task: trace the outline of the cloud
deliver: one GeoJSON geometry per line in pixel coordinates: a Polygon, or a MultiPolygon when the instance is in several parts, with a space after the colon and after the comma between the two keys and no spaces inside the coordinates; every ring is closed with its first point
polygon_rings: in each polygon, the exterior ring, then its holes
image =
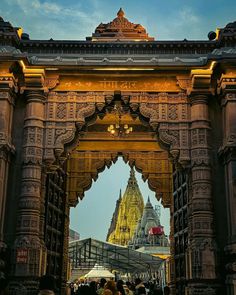
{"type": "Polygon", "coordinates": [[[199,20],[199,16],[196,15],[191,7],[183,7],[179,13],[177,15],[177,20],[178,20],[180,25],[185,26],[188,24],[194,24],[199,23],[200,19],[199,20]]]}
{"type": "Polygon", "coordinates": [[[23,27],[23,30],[30,34],[32,39],[47,39],[51,38],[58,39],[83,39],[87,36],[91,35],[97,25],[101,22],[99,14],[93,5],[97,6],[96,0],[88,0],[91,8],[86,11],[78,3],[69,6],[68,4],[45,1],[35,0],[3,0],[4,9],[0,9],[0,11],[4,19],[8,17],[10,22],[15,26],[19,26],[23,27]]]}
{"type": "MultiPolygon", "coordinates": [[[[202,23],[201,15],[197,15],[193,8],[190,6],[183,6],[172,10],[168,14],[161,12],[157,11],[158,16],[157,14],[156,18],[158,22],[152,23],[147,18],[148,25],[152,30],[151,35],[157,36],[157,40],[176,40],[178,39],[183,40],[184,38],[191,39],[198,38],[204,32],[201,25],[202,23]]],[[[150,34],[150,30],[149,31],[150,34]]]]}

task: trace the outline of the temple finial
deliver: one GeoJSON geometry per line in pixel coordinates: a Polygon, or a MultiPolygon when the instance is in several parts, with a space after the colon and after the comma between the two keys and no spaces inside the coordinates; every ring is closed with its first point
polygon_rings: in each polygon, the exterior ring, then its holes
{"type": "Polygon", "coordinates": [[[125,14],[122,8],[120,8],[117,14],[117,15],[119,18],[123,18],[125,14]]]}
{"type": "Polygon", "coordinates": [[[148,207],[152,207],[152,205],[150,201],[150,198],[149,195],[145,206],[148,207]]]}
{"type": "Polygon", "coordinates": [[[121,201],[122,196],[122,192],[120,188],[119,198],[121,201]]]}

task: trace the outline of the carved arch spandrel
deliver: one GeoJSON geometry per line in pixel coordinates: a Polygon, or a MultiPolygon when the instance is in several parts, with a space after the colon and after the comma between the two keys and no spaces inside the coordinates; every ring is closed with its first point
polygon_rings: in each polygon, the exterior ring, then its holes
{"type": "MultiPolygon", "coordinates": [[[[114,98],[110,93],[92,93],[94,92],[82,93],[72,92],[64,93],[50,92],[46,104],[46,110],[45,131],[44,160],[53,163],[65,150],[65,144],[75,144],[78,140],[81,128],[89,124],[93,117],[101,113],[105,113],[107,108],[111,103],[114,98]]],[[[184,165],[190,161],[190,157],[189,148],[190,144],[189,139],[190,120],[189,107],[186,95],[182,93],[175,94],[161,93],[154,94],[144,93],[126,93],[125,95],[121,95],[121,99],[130,110],[140,117],[146,118],[150,126],[157,132],[160,142],[169,153],[175,162],[179,162],[184,165]]]]}
{"type": "Polygon", "coordinates": [[[163,148],[169,152],[170,157],[175,163],[179,162],[183,166],[187,166],[190,162],[190,125],[191,121],[190,104],[185,93],[172,94],[164,93],[158,93],[154,94],[146,93],[131,93],[129,101],[130,108],[134,111],[139,111],[140,115],[147,118],[149,124],[153,130],[157,132],[158,141],[163,148]]]}
{"type": "MultiPolygon", "coordinates": [[[[93,181],[96,181],[99,173],[103,171],[106,167],[110,167],[114,163],[115,163],[118,157],[119,152],[113,153],[106,151],[97,152],[91,151],[76,151],[72,153],[68,162],[67,170],[68,176],[67,190],[69,195],[69,202],[71,206],[75,206],[78,202],[78,198],[81,199],[84,197],[84,192],[92,186],[93,181]]],[[[131,166],[135,166],[137,170],[142,173],[142,177],[144,181],[148,181],[149,188],[156,193],[157,200],[161,199],[164,206],[169,207],[171,203],[172,185],[172,167],[170,161],[169,162],[167,152],[162,151],[160,152],[136,152],[128,151],[122,154],[124,161],[131,166]]]]}
{"type": "Polygon", "coordinates": [[[76,142],[76,136],[84,125],[86,125],[86,119],[93,116],[96,112],[102,111],[106,103],[110,104],[111,98],[111,93],[97,93],[89,92],[85,93],[69,92],[65,93],[51,91],[48,95],[46,103],[46,112],[45,125],[44,140],[45,144],[44,149],[44,160],[49,163],[54,163],[56,159],[61,156],[65,149],[65,145],[69,143],[76,142]]]}

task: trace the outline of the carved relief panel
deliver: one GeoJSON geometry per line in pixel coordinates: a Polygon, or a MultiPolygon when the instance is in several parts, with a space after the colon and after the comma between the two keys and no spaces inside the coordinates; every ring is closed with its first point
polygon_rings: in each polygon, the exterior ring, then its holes
{"type": "MultiPolygon", "coordinates": [[[[143,93],[121,92],[121,101],[129,108],[131,112],[146,119],[148,123],[158,134],[160,143],[168,149],[172,158],[176,161],[180,162],[184,165],[190,160],[189,147],[189,128],[190,114],[188,101],[185,93],[173,94],[163,93],[155,94],[143,93]]],[[[76,140],[75,135],[90,121],[92,117],[100,113],[104,113],[114,98],[114,93],[104,92],[88,92],[84,93],[76,92],[49,92],[48,99],[46,105],[45,141],[44,160],[53,163],[56,157],[62,154],[64,150],[64,145],[76,140]]]]}

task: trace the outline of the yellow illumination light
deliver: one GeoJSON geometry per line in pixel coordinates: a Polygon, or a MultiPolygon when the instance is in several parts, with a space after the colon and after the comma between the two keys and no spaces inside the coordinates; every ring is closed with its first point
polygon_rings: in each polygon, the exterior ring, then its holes
{"type": "Polygon", "coordinates": [[[212,61],[209,67],[210,68],[204,69],[205,68],[201,69],[195,69],[191,70],[191,75],[195,75],[200,76],[201,74],[204,78],[205,75],[211,75],[214,68],[217,63],[216,61],[212,61]]]}
{"type": "Polygon", "coordinates": [[[20,64],[23,69],[23,72],[26,68],[26,67],[23,61],[21,60],[20,59],[20,64]]]}
{"type": "Polygon", "coordinates": [[[220,29],[218,27],[216,30],[216,36],[215,40],[218,40],[219,38],[220,29]]]}
{"type": "Polygon", "coordinates": [[[210,66],[210,70],[213,70],[216,64],[216,61],[212,61],[210,66]]]}
{"type": "Polygon", "coordinates": [[[27,68],[23,60],[20,60],[19,63],[21,66],[23,70],[23,72],[25,75],[25,77],[29,76],[30,77],[38,77],[40,75],[45,75],[45,73],[44,69],[40,68],[27,68]]]}
{"type": "Polygon", "coordinates": [[[17,35],[18,33],[19,38],[21,38],[23,31],[23,29],[22,28],[18,28],[17,31],[17,35]]]}

